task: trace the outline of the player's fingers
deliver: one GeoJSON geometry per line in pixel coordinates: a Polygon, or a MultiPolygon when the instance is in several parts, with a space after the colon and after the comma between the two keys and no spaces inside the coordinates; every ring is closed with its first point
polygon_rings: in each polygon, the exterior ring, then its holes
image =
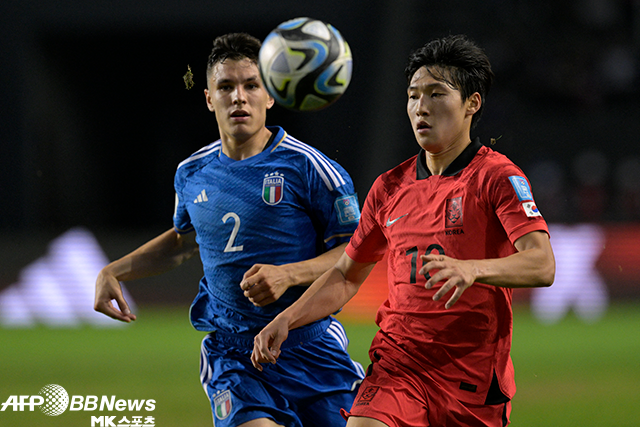
{"type": "Polygon", "coordinates": [[[108,301],[101,301],[97,303],[94,307],[95,310],[108,316],[116,320],[118,320],[129,323],[131,320],[135,320],[135,315],[133,319],[132,319],[130,314],[126,315],[119,310],[114,307],[110,300],[108,301]]]}
{"type": "Polygon", "coordinates": [[[254,277],[250,276],[243,278],[243,279],[240,284],[241,289],[245,291],[245,292],[249,290],[253,287],[254,287],[258,279],[254,277]]]}
{"type": "Polygon", "coordinates": [[[422,274],[426,274],[428,272],[432,270],[437,270],[449,267],[449,265],[444,261],[437,260],[433,260],[424,263],[419,272],[422,274]]]}
{"type": "Polygon", "coordinates": [[[259,307],[263,307],[270,304],[276,300],[271,297],[269,298],[258,300],[256,300],[252,298],[249,299],[251,303],[255,306],[259,307]]]}
{"type": "MultiPolygon", "coordinates": [[[[254,338],[254,349],[252,354],[252,358],[257,364],[264,363],[269,363],[276,364],[276,358],[271,352],[268,346],[268,341],[264,339],[264,331],[254,338]]],[[[256,364],[253,365],[256,366],[256,364]]]]}
{"type": "Polygon", "coordinates": [[[282,344],[287,337],[288,334],[285,333],[284,335],[277,332],[273,334],[270,340],[269,347],[264,349],[266,350],[265,355],[269,361],[271,363],[275,364],[277,359],[281,354],[280,348],[282,344]]]}
{"type": "Polygon", "coordinates": [[[280,344],[276,344],[278,345],[273,345],[269,348],[269,352],[271,363],[275,364],[281,352],[280,348],[280,344]]]}
{"type": "Polygon", "coordinates": [[[449,278],[442,286],[433,296],[432,298],[434,301],[438,301],[454,287],[454,285],[453,281],[449,278]]]}
{"type": "Polygon", "coordinates": [[[259,371],[262,372],[263,370],[261,363],[260,363],[258,353],[254,344],[254,350],[252,351],[251,358],[250,357],[253,366],[259,371]]]}
{"type": "Polygon", "coordinates": [[[422,260],[423,264],[431,262],[446,262],[447,258],[446,256],[439,254],[429,254],[425,255],[420,255],[420,259],[422,260]]]}
{"type": "Polygon", "coordinates": [[[253,295],[248,295],[248,291],[245,291],[245,296],[247,296],[251,303],[257,306],[261,307],[273,303],[276,299],[273,293],[268,289],[263,289],[253,295]]]}
{"type": "Polygon", "coordinates": [[[455,291],[445,305],[445,309],[450,309],[458,300],[461,296],[464,291],[461,287],[457,287],[455,291]]]}
{"type": "MultiPolygon", "coordinates": [[[[425,289],[431,289],[434,285],[451,277],[452,271],[449,269],[444,268],[434,272],[427,281],[425,285],[425,289]]],[[[429,273],[434,270],[426,270],[423,274],[429,273]]]]}
{"type": "Polygon", "coordinates": [[[124,321],[132,321],[136,320],[136,315],[132,314],[130,308],[128,304],[122,295],[119,296],[114,299],[117,303],[121,313],[127,320],[124,321]]]}
{"type": "Polygon", "coordinates": [[[251,300],[251,302],[254,302],[254,300],[260,300],[264,299],[264,296],[262,296],[265,292],[264,286],[262,286],[259,284],[255,284],[253,285],[243,292],[244,296],[251,300]]]}
{"type": "Polygon", "coordinates": [[[243,275],[243,281],[253,276],[259,272],[263,265],[261,264],[255,264],[247,270],[243,275]]]}

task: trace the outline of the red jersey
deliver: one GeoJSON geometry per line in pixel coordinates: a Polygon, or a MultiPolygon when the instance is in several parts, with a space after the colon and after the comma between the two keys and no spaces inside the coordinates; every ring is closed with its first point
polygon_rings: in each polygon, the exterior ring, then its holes
{"type": "Polygon", "coordinates": [[[501,392],[510,399],[515,393],[514,373],[510,357],[512,330],[511,289],[476,283],[467,289],[451,309],[445,310],[444,305],[451,292],[440,301],[433,301],[432,297],[442,283],[437,284],[430,290],[425,289],[426,277],[418,273],[422,265],[420,255],[437,252],[458,259],[485,259],[505,257],[516,252],[513,243],[525,234],[535,231],[548,231],[547,225],[535,206],[528,181],[521,170],[504,156],[482,145],[477,138],[452,162],[443,175],[432,175],[426,166],[425,151],[382,175],[375,181],[365,201],[359,226],[346,249],[347,254],[358,263],[380,261],[388,250],[388,298],[379,309],[376,318],[382,336],[393,343],[400,353],[397,360],[410,360],[413,366],[419,366],[459,400],[474,404],[485,404],[494,375],[501,392]]]}

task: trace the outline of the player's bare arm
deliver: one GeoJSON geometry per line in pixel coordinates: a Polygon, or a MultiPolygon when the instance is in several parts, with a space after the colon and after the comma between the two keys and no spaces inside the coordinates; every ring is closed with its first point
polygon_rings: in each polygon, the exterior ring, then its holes
{"type": "Polygon", "coordinates": [[[444,282],[441,288],[434,294],[433,298],[436,302],[453,289],[453,293],[446,303],[445,308],[451,308],[467,288],[475,282],[483,283],[496,286],[514,288],[525,287],[542,287],[549,286],[553,283],[555,272],[555,261],[548,234],[540,230],[526,234],[517,240],[514,245],[519,252],[504,258],[481,260],[460,260],[442,255],[429,254],[421,257],[424,263],[420,271],[421,274],[433,273],[424,287],[431,289],[436,283],[444,282]]]}
{"type": "Polygon", "coordinates": [[[280,346],[287,339],[288,331],[325,317],[335,312],[347,303],[357,292],[359,288],[374,267],[375,263],[356,263],[344,252],[336,264],[317,279],[297,301],[281,313],[254,338],[254,347],[251,357],[252,363],[256,369],[262,371],[261,363],[275,363],[280,354],[280,346]]]}
{"type": "Polygon", "coordinates": [[[240,285],[246,297],[256,306],[265,306],[278,300],[289,287],[302,285],[308,286],[336,263],[344,251],[346,242],[314,258],[299,262],[281,265],[255,264],[246,272],[240,285]]]}
{"type": "Polygon", "coordinates": [[[158,275],[174,268],[198,253],[198,246],[195,240],[195,233],[178,234],[174,229],[170,229],[127,255],[109,264],[102,269],[97,277],[94,307],[95,310],[115,319],[125,322],[130,322],[136,319],[135,315],[131,313],[130,309],[122,294],[120,282],[158,275]],[[112,300],[117,301],[118,307],[113,307],[112,300]]]}

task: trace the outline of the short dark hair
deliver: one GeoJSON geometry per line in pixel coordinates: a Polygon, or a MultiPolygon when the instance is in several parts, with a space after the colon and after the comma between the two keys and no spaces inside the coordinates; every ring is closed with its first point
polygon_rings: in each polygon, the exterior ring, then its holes
{"type": "Polygon", "coordinates": [[[425,65],[429,72],[435,79],[443,82],[460,91],[463,101],[467,100],[473,93],[478,92],[482,99],[481,108],[474,114],[470,128],[474,128],[481,116],[484,106],[485,98],[489,91],[494,77],[488,57],[480,47],[464,35],[453,35],[433,40],[411,53],[404,71],[409,85],[416,71],[425,65]]]}
{"type": "Polygon", "coordinates": [[[209,79],[213,68],[218,63],[224,62],[226,59],[237,60],[248,59],[257,64],[261,45],[260,40],[246,33],[230,33],[217,37],[213,42],[213,48],[208,58],[207,67],[207,79],[209,79]]]}

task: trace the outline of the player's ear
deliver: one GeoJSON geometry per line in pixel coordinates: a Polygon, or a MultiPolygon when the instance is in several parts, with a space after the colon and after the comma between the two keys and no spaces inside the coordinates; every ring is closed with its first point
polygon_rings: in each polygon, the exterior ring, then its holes
{"type": "Polygon", "coordinates": [[[269,95],[269,98],[267,104],[267,109],[269,109],[274,105],[275,101],[273,97],[269,95]]]}
{"type": "Polygon", "coordinates": [[[474,92],[467,100],[467,112],[470,116],[471,115],[475,114],[480,108],[482,104],[482,100],[481,96],[478,92],[474,92]]]}
{"type": "Polygon", "coordinates": [[[212,102],[208,89],[204,89],[205,98],[206,98],[207,107],[211,112],[215,112],[215,109],[212,103],[212,102]]]}

